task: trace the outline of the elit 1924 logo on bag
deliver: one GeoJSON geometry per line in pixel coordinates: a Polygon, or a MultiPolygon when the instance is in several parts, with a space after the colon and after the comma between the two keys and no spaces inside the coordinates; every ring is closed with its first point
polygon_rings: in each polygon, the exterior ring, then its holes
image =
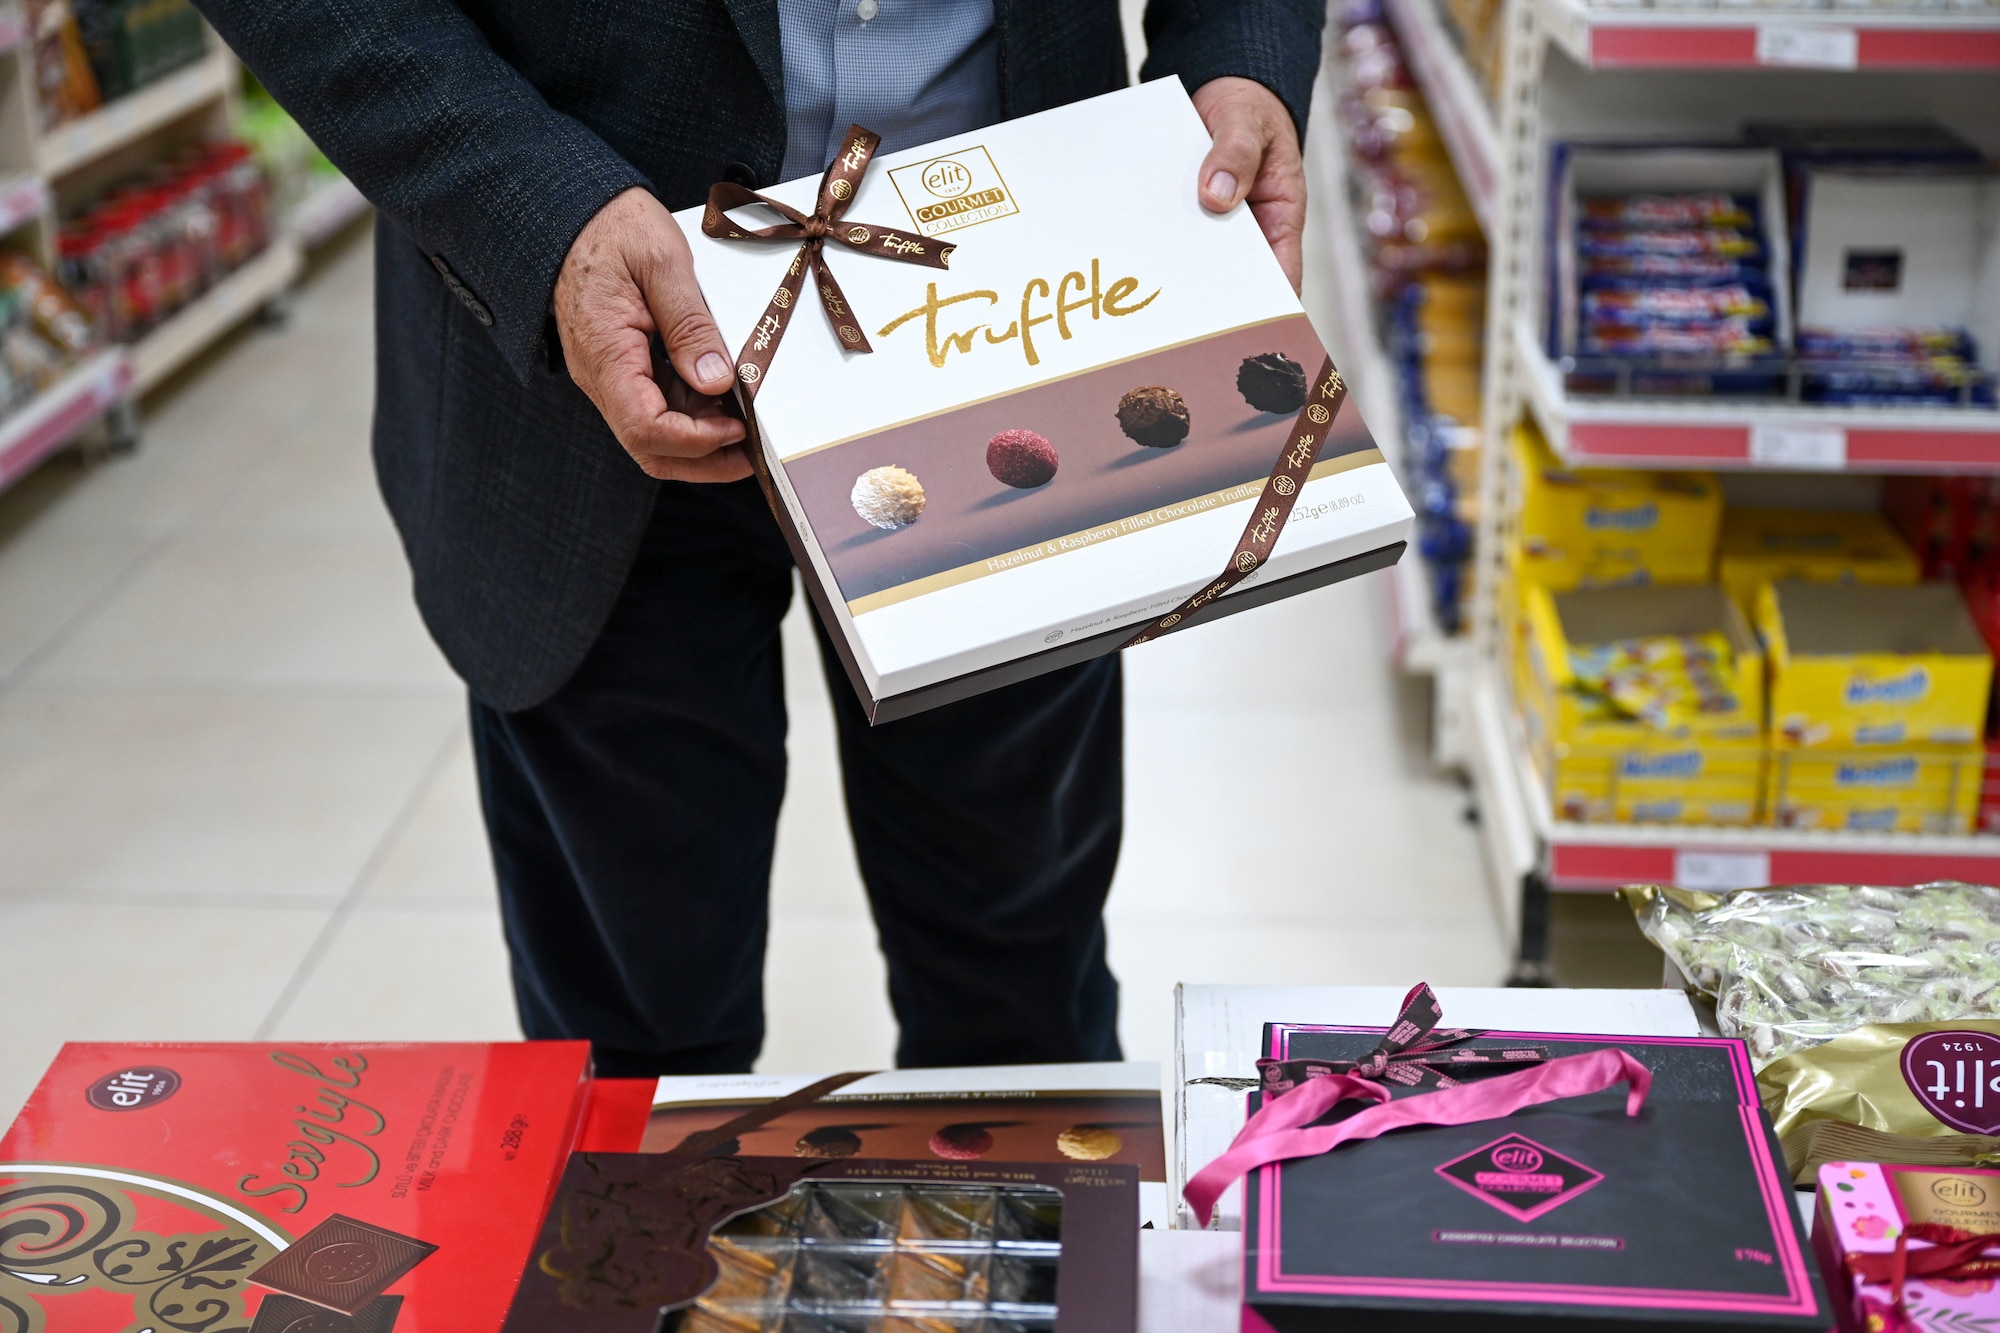
{"type": "Polygon", "coordinates": [[[2000,1037],[1973,1030],[1947,1030],[1921,1034],[1906,1043],[1901,1058],[1901,1073],[1919,1104],[1941,1123],[1965,1133],[1983,1136],[2000,1135],[2000,1037]]]}
{"type": "Polygon", "coordinates": [[[1509,1134],[1435,1168],[1436,1173],[1455,1186],[1520,1221],[1530,1221],[1585,1192],[1604,1178],[1602,1173],[1518,1134],[1509,1134]]]}
{"type": "Polygon", "coordinates": [[[888,173],[921,235],[929,236],[1018,213],[1019,208],[984,146],[974,146],[922,163],[893,169],[888,173]]]}

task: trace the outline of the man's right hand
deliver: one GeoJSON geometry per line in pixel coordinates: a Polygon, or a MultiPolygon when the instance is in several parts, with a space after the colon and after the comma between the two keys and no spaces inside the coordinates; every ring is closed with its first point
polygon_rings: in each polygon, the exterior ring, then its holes
{"type": "Polygon", "coordinates": [[[567,254],[554,293],[555,320],[571,377],[599,409],[619,441],[648,475],[665,481],[728,482],[751,476],[742,422],[724,412],[719,399],[733,384],[733,366],[696,281],[689,245],[672,215],[647,190],[632,188],[611,199],[586,225],[567,254]],[[658,333],[675,373],[655,378],[651,338],[658,333]]]}

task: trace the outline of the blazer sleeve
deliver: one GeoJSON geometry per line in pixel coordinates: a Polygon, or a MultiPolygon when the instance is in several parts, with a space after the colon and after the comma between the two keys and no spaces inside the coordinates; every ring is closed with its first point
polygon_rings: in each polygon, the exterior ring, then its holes
{"type": "Polygon", "coordinates": [[[524,77],[490,47],[478,27],[450,0],[194,0],[198,7],[269,90],[364,195],[417,241],[446,285],[488,330],[516,375],[525,380],[552,367],[544,341],[555,282],[573,239],[607,201],[629,187],[650,185],[642,174],[580,121],[554,110],[524,77]]]}
{"type": "Polygon", "coordinates": [[[1326,11],[1324,0],[1150,0],[1143,21],[1149,51],[1141,72],[1142,80],[1177,74],[1191,92],[1212,79],[1225,76],[1245,77],[1265,85],[1285,103],[1303,142],[1312,88],[1321,62],[1322,29],[1326,11]]]}

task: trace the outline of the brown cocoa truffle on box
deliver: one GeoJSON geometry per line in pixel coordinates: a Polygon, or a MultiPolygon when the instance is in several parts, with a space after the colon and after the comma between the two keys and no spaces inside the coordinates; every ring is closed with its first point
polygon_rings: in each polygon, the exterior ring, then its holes
{"type": "Polygon", "coordinates": [[[1239,368],[1236,386],[1249,405],[1260,412],[1291,414],[1303,408],[1306,398],[1306,373],[1301,365],[1278,353],[1269,353],[1244,359],[1239,368]]]}
{"type": "Polygon", "coordinates": [[[1140,445],[1155,448],[1175,447],[1186,438],[1190,429],[1190,415],[1183,397],[1171,387],[1153,385],[1135,388],[1122,395],[1117,408],[1117,418],[1124,433],[1140,445]]]}
{"type": "Polygon", "coordinates": [[[1003,484],[1020,489],[1038,488],[1053,479],[1059,469],[1059,458],[1053,445],[1042,435],[1027,429],[1008,429],[994,435],[987,446],[986,461],[990,473],[1003,484]]]}

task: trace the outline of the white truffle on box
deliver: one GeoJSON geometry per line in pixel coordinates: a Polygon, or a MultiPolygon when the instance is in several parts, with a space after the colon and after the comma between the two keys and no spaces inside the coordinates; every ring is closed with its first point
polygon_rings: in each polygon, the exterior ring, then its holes
{"type": "Polygon", "coordinates": [[[913,474],[893,464],[869,469],[857,478],[850,495],[851,504],[859,516],[874,527],[887,530],[900,529],[916,522],[927,506],[923,486],[913,474]]]}

